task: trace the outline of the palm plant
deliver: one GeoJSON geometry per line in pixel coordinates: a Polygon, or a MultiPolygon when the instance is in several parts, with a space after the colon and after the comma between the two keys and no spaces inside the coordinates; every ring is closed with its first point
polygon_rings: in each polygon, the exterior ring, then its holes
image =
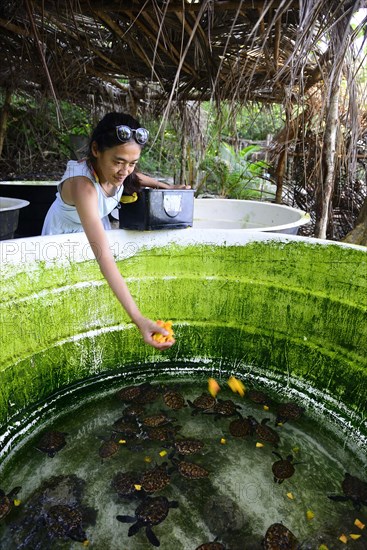
{"type": "Polygon", "coordinates": [[[267,172],[269,166],[264,160],[252,160],[252,155],[256,152],[260,151],[261,147],[254,145],[250,145],[239,151],[229,144],[222,142],[219,146],[217,154],[212,154],[208,153],[200,167],[204,174],[202,179],[197,188],[197,194],[205,192],[221,196],[226,198],[241,199],[269,198],[274,195],[271,188],[270,181],[270,177],[267,172]]]}

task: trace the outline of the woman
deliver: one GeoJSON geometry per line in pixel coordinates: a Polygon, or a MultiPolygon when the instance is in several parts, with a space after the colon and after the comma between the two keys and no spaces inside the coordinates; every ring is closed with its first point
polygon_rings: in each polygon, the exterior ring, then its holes
{"type": "Polygon", "coordinates": [[[91,137],[88,159],[80,161],[69,161],[65,172],[59,184],[55,202],[51,206],[45,218],[42,235],[79,232],[84,231],[103,274],[112,290],[132,321],[137,325],[145,342],[161,350],[169,348],[174,342],[157,343],[153,338],[154,333],[168,334],[166,330],[151,320],[144,317],[138,309],[114,260],[105,231],[110,228],[108,215],[119,204],[124,188],[130,193],[139,190],[140,186],[158,187],[165,188],[170,187],[135,171],[143,147],[148,140],[149,132],[140,126],[137,120],[126,114],[113,112],[108,114],[98,123],[91,137]]]}

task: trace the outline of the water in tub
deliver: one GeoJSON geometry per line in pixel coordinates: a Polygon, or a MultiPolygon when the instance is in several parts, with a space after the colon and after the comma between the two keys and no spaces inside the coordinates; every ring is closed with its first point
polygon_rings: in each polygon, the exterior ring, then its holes
{"type": "Polygon", "coordinates": [[[36,435],[8,465],[1,478],[1,488],[8,492],[17,485],[21,486],[17,504],[0,524],[0,548],[5,549],[38,548],[42,550],[64,548],[73,549],[82,548],[82,543],[50,534],[45,515],[52,504],[69,504],[82,510],[88,548],[141,550],[153,547],[144,526],[129,538],[128,533],[132,523],[117,521],[116,516],[135,516],[135,511],[142,499],[141,474],[159,464],[166,463],[171,482],[150,496],[164,495],[170,502],[178,502],[178,507],[169,507],[167,517],[151,528],[163,550],[193,550],[201,544],[217,539],[228,549],[260,548],[267,529],[272,523],[283,523],[303,544],[302,548],[316,550],[323,544],[330,550],[343,547],[340,536],[345,535],[352,549],[367,548],[367,532],[354,524],[356,518],[363,524],[367,524],[367,508],[355,509],[351,501],[337,502],[327,498],[332,494],[342,494],[341,484],[345,471],[366,481],[366,466],[350,452],[338,445],[325,427],[308,416],[307,409],[299,419],[275,425],[277,404],[273,401],[265,411],[263,405],[253,403],[246,394],[242,397],[232,392],[224,380],[219,380],[222,389],[216,398],[234,401],[243,417],[253,416],[259,423],[266,418],[271,419],[266,424],[279,435],[279,444],[259,437],[260,432],[240,438],[230,434],[229,425],[239,416],[220,416],[209,409],[206,413],[187,404],[208,389],[204,379],[171,383],[186,399],[186,407],[173,411],[163,401],[162,394],[153,402],[144,405],[145,411],[139,415],[139,435],[132,441],[118,433],[118,450],[102,460],[98,452],[104,438],[109,439],[113,424],[130,404],[117,398],[115,387],[110,393],[63,416],[43,429],[65,431],[67,444],[51,458],[35,448],[42,432],[36,435]],[[147,435],[147,429],[142,427],[144,417],[163,413],[173,421],[162,426],[168,429],[168,441],[158,441],[147,435]],[[116,472],[136,472],[136,490],[132,498],[122,498],[111,485],[116,472]],[[279,459],[274,450],[284,459],[291,454],[295,465],[295,473],[280,484],[274,481],[272,464],[279,459]],[[172,454],[171,438],[195,438],[203,443],[202,449],[191,455],[172,454]],[[208,471],[208,476],[186,478],[179,473],[179,461],[192,461],[208,471]],[[180,427],[175,435],[175,425],[180,427]],[[350,534],[359,535],[354,540],[350,534]]]}

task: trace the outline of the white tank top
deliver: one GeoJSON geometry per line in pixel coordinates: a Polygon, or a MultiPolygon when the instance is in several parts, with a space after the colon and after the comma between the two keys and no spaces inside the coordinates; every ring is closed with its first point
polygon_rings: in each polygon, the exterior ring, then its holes
{"type": "Polygon", "coordinates": [[[78,176],[83,176],[92,181],[97,192],[98,200],[98,209],[99,215],[102,220],[105,229],[111,229],[108,214],[112,212],[119,203],[123,190],[123,184],[115,195],[111,197],[107,197],[103,192],[101,186],[97,180],[94,171],[89,168],[85,160],[79,161],[70,160],[67,164],[66,170],[58,185],[58,191],[54,202],[48,211],[43,226],[42,235],[49,235],[67,233],[84,232],[76,207],[67,204],[62,200],[60,192],[61,185],[66,179],[78,176]]]}

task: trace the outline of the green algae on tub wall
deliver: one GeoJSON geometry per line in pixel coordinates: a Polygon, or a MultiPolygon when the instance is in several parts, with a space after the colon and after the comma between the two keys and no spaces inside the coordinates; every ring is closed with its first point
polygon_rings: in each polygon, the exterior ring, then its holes
{"type": "Polygon", "coordinates": [[[143,371],[146,363],[155,363],[157,371],[167,363],[180,365],[200,359],[207,361],[208,371],[234,370],[247,376],[257,372],[279,382],[285,393],[293,388],[313,388],[331,411],[339,415],[341,409],[347,422],[366,440],[367,350],[367,274],[366,251],[362,248],[311,243],[301,239],[275,240],[269,237],[234,245],[227,243],[216,244],[203,242],[196,235],[196,244],[174,244],[149,248],[140,245],[138,254],[120,260],[118,264],[142,312],[151,318],[173,319],[177,342],[168,352],[160,353],[145,345],[106,284],[94,260],[45,262],[44,259],[2,264],[1,314],[2,330],[0,380],[0,424],[3,432],[27,410],[56,392],[108,373],[116,373],[125,369],[138,373],[143,371]]]}

